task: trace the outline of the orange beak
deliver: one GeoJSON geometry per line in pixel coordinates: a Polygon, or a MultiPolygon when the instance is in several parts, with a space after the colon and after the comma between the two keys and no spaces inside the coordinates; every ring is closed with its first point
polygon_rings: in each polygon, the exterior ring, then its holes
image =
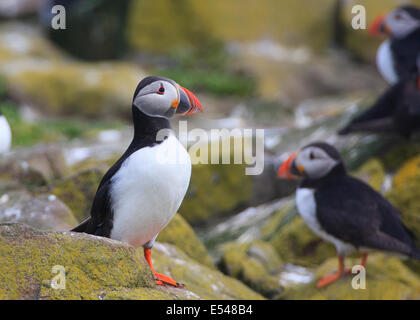
{"type": "Polygon", "coordinates": [[[292,174],[291,173],[291,169],[290,171],[293,162],[296,156],[296,153],[292,153],[286,161],[284,162],[283,163],[279,169],[277,174],[278,178],[285,179],[297,179],[297,177],[292,174]]]}
{"type": "Polygon", "coordinates": [[[390,35],[391,31],[389,27],[385,22],[386,14],[384,14],[375,19],[373,23],[370,27],[369,30],[369,34],[375,36],[377,36],[390,35]]]}

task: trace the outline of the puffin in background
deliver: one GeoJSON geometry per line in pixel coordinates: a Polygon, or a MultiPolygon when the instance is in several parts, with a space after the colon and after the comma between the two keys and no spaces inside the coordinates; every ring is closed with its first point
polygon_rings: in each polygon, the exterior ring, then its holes
{"type": "Polygon", "coordinates": [[[363,182],[348,175],[340,155],[336,149],[327,143],[315,142],[304,147],[289,157],[281,166],[278,172],[278,177],[288,179],[302,179],[296,193],[296,203],[299,212],[305,222],[312,231],[323,239],[334,244],[337,250],[339,263],[337,273],[323,277],[318,281],[317,287],[322,288],[336,281],[351,270],[345,270],[344,257],[355,251],[359,251],[363,253],[361,265],[365,267],[367,260],[367,252],[371,250],[377,250],[409,257],[420,260],[420,251],[414,245],[411,232],[403,225],[399,211],[377,192],[363,182]]]}
{"type": "Polygon", "coordinates": [[[349,124],[339,131],[339,135],[343,135],[355,132],[369,132],[374,133],[395,132],[406,138],[410,138],[412,134],[420,129],[420,53],[417,60],[418,70],[414,73],[405,76],[394,85],[387,89],[383,95],[378,99],[376,103],[367,110],[354,118],[349,124]]]}
{"type": "Polygon", "coordinates": [[[376,59],[378,68],[384,79],[390,84],[395,84],[403,77],[415,71],[416,69],[416,59],[420,51],[420,9],[412,6],[403,6],[377,18],[369,29],[370,34],[380,36],[384,35],[390,38],[381,44],[378,50],[376,59]]]}
{"type": "Polygon", "coordinates": [[[170,79],[159,77],[151,76],[143,79],[138,85],[135,91],[132,104],[132,109],[134,128],[134,137],[127,150],[117,162],[107,172],[100,183],[91,208],[91,216],[71,231],[87,233],[126,242],[136,247],[143,246],[145,258],[154,274],[157,284],[162,285],[168,284],[177,287],[184,287],[168,276],[157,273],[153,266],[151,258],[151,250],[158,233],[165,228],[180,207],[189,185],[191,173],[191,161],[188,153],[172,132],[169,131],[170,127],[169,119],[176,114],[188,115],[202,110],[201,103],[191,92],[170,79]]]}
{"type": "Polygon", "coordinates": [[[7,120],[0,110],[0,154],[4,153],[9,151],[11,146],[12,140],[12,135],[11,130],[9,124],[7,120]]]}

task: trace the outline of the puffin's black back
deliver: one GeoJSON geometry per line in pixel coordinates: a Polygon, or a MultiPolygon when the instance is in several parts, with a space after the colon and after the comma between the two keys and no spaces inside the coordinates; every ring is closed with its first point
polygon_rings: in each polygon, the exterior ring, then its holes
{"type": "Polygon", "coordinates": [[[406,37],[402,39],[397,39],[393,40],[391,44],[391,48],[395,62],[395,67],[398,75],[401,78],[417,72],[417,58],[420,53],[420,26],[418,29],[406,37]]]}

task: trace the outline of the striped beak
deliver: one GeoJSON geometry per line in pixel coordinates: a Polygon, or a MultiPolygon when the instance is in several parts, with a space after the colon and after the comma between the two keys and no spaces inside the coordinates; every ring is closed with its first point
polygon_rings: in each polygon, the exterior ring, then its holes
{"type": "Polygon", "coordinates": [[[284,162],[283,163],[279,169],[277,174],[278,178],[283,179],[297,179],[297,176],[293,175],[292,172],[291,173],[293,163],[296,157],[296,153],[292,153],[286,161],[284,162]]]}
{"type": "Polygon", "coordinates": [[[178,114],[189,115],[198,112],[202,112],[203,110],[202,106],[200,102],[196,96],[190,91],[187,89],[180,86],[179,87],[179,94],[180,98],[176,113],[178,114]]]}

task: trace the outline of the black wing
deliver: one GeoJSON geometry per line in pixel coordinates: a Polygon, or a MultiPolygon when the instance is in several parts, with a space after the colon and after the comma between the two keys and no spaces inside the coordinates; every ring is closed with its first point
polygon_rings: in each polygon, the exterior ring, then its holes
{"type": "Polygon", "coordinates": [[[346,176],[337,178],[334,182],[327,185],[317,190],[315,194],[317,205],[317,217],[323,229],[328,233],[343,241],[348,242],[358,247],[366,247],[381,250],[400,253],[411,256],[413,254],[414,246],[410,234],[401,221],[400,213],[385,199],[381,195],[364,183],[356,179],[346,176]]]}
{"type": "Polygon", "coordinates": [[[358,132],[362,131],[367,132],[385,132],[394,130],[393,115],[397,107],[404,89],[404,82],[399,82],[385,91],[383,95],[378,98],[374,105],[364,112],[357,116],[345,127],[339,131],[339,134],[347,134],[353,132],[358,132]]]}

